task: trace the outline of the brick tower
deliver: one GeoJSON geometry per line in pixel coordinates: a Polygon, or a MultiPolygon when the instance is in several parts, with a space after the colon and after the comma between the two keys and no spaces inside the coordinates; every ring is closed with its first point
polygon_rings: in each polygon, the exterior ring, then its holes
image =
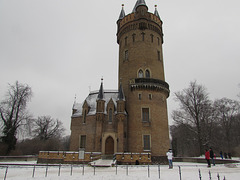
{"type": "Polygon", "coordinates": [[[117,33],[117,42],[119,45],[119,87],[121,83],[125,95],[126,103],[126,111],[128,115],[127,126],[127,151],[139,153],[146,152],[151,152],[153,158],[157,158],[166,155],[166,152],[169,148],[169,134],[167,110],[167,99],[169,95],[169,85],[165,82],[164,71],[164,65],[162,49],[163,39],[162,22],[156,7],[154,13],[148,12],[148,8],[144,0],[137,0],[137,1],[131,14],[125,15],[124,7],[123,6],[117,23],[118,28],[117,33]]]}

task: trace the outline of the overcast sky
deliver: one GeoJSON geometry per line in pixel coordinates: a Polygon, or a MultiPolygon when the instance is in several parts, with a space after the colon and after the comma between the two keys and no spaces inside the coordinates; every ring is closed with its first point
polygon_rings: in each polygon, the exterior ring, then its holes
{"type": "MultiPolygon", "coordinates": [[[[0,102],[3,99],[8,87],[8,83],[12,84],[17,80],[32,87],[34,95],[29,105],[30,112],[35,116],[49,115],[62,121],[66,129],[66,134],[70,134],[70,127],[71,115],[75,94],[78,102],[83,102],[91,90],[98,90],[103,76],[105,89],[117,89],[118,71],[118,45],[116,41],[116,23],[121,10],[121,4],[125,4],[125,13],[130,14],[137,0],[17,0],[0,0],[0,102]]],[[[169,122],[171,122],[171,111],[177,107],[173,93],[188,87],[190,82],[195,80],[206,87],[212,100],[225,97],[232,99],[237,99],[237,95],[240,91],[239,85],[240,81],[240,0],[145,0],[150,12],[154,12],[154,4],[158,5],[158,11],[163,22],[164,39],[163,50],[166,82],[170,85],[171,94],[168,100],[169,122]]]]}

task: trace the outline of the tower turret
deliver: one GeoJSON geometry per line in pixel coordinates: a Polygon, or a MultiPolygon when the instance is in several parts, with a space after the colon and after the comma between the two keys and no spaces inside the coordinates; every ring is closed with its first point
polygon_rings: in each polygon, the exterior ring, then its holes
{"type": "Polygon", "coordinates": [[[156,16],[161,20],[161,19],[158,12],[157,7],[157,5],[155,5],[155,9],[154,14],[156,16]]]}
{"type": "Polygon", "coordinates": [[[124,4],[122,4],[122,9],[120,13],[118,21],[119,20],[120,20],[124,18],[125,17],[124,4]]]}
{"type": "Polygon", "coordinates": [[[167,105],[166,99],[169,97],[169,85],[165,82],[163,52],[162,48],[163,40],[162,22],[156,8],[154,13],[148,12],[148,7],[144,0],[137,0],[132,13],[126,15],[121,19],[118,20],[117,41],[119,45],[119,88],[121,85],[125,95],[125,100],[126,110],[128,114],[128,143],[127,141],[128,147],[127,151],[132,152],[151,152],[153,157],[165,156],[165,152],[169,149],[169,133],[168,128],[167,105]]]}

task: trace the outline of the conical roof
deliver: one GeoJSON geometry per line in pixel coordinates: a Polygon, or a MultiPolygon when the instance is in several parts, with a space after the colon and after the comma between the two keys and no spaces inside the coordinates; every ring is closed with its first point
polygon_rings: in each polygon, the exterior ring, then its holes
{"type": "Polygon", "coordinates": [[[103,99],[104,97],[103,84],[103,79],[101,79],[101,83],[99,91],[97,98],[99,101],[99,99],[103,99]]]}
{"type": "Polygon", "coordinates": [[[161,19],[157,10],[157,5],[155,5],[155,10],[154,15],[155,15],[160,19],[161,19]]]}
{"type": "Polygon", "coordinates": [[[120,83],[118,94],[118,100],[125,100],[124,92],[123,91],[122,84],[120,83]]]}
{"type": "Polygon", "coordinates": [[[122,4],[122,9],[120,13],[118,21],[119,20],[120,20],[124,18],[125,17],[124,4],[122,4]]]}
{"type": "Polygon", "coordinates": [[[134,7],[133,12],[136,12],[137,7],[142,5],[147,7],[148,8],[145,2],[145,0],[137,0],[137,1],[134,7]]]}

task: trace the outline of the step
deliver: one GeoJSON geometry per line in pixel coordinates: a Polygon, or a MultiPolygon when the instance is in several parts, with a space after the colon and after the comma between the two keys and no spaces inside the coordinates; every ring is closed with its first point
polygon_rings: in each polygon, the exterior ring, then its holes
{"type": "Polygon", "coordinates": [[[110,167],[116,163],[111,159],[112,160],[108,159],[100,159],[95,161],[94,161],[90,163],[92,165],[90,166],[101,167],[110,167]]]}

